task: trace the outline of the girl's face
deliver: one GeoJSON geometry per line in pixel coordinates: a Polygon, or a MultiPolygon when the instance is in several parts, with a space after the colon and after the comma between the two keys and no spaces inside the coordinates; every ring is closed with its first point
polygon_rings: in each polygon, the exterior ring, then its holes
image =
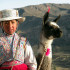
{"type": "Polygon", "coordinates": [[[16,31],[17,27],[17,25],[18,25],[16,20],[11,20],[9,21],[3,21],[3,28],[6,33],[10,35],[14,33],[16,31]]]}

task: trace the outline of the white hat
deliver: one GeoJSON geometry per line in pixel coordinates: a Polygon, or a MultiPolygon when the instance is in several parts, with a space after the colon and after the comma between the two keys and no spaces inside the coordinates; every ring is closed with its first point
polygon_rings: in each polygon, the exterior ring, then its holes
{"type": "Polygon", "coordinates": [[[19,17],[19,15],[18,10],[12,9],[7,9],[9,10],[4,10],[0,11],[0,23],[2,21],[6,21],[16,19],[20,22],[23,22],[25,19],[25,17],[19,17]]]}

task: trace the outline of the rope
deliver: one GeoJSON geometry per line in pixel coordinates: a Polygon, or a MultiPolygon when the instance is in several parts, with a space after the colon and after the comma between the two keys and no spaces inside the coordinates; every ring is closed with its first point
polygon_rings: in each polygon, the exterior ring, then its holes
{"type": "Polygon", "coordinates": [[[38,68],[38,70],[40,70],[42,64],[44,59],[45,55],[46,52],[44,51],[40,64],[38,68]]]}
{"type": "Polygon", "coordinates": [[[37,70],[40,70],[42,64],[45,56],[46,50],[45,45],[44,45],[40,42],[43,46],[44,48],[44,53],[43,53],[41,61],[37,70]]]}

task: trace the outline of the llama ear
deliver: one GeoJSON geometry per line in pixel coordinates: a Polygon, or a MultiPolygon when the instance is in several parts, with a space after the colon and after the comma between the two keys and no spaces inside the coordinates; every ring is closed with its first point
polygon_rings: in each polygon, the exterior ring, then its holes
{"type": "Polygon", "coordinates": [[[48,10],[45,14],[43,18],[43,26],[47,21],[49,16],[50,8],[48,5],[48,10]]]}
{"type": "Polygon", "coordinates": [[[45,22],[47,22],[49,15],[48,11],[47,14],[46,12],[43,18],[43,24],[44,26],[45,22]]]}
{"type": "Polygon", "coordinates": [[[54,20],[52,21],[56,22],[60,19],[61,15],[60,15],[54,20]]]}

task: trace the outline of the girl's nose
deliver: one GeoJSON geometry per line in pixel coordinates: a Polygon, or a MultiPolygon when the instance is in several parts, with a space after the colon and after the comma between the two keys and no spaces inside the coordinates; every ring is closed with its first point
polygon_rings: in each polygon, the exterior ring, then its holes
{"type": "Polygon", "coordinates": [[[12,23],[13,22],[9,21],[8,26],[11,27],[12,27],[12,23]]]}

